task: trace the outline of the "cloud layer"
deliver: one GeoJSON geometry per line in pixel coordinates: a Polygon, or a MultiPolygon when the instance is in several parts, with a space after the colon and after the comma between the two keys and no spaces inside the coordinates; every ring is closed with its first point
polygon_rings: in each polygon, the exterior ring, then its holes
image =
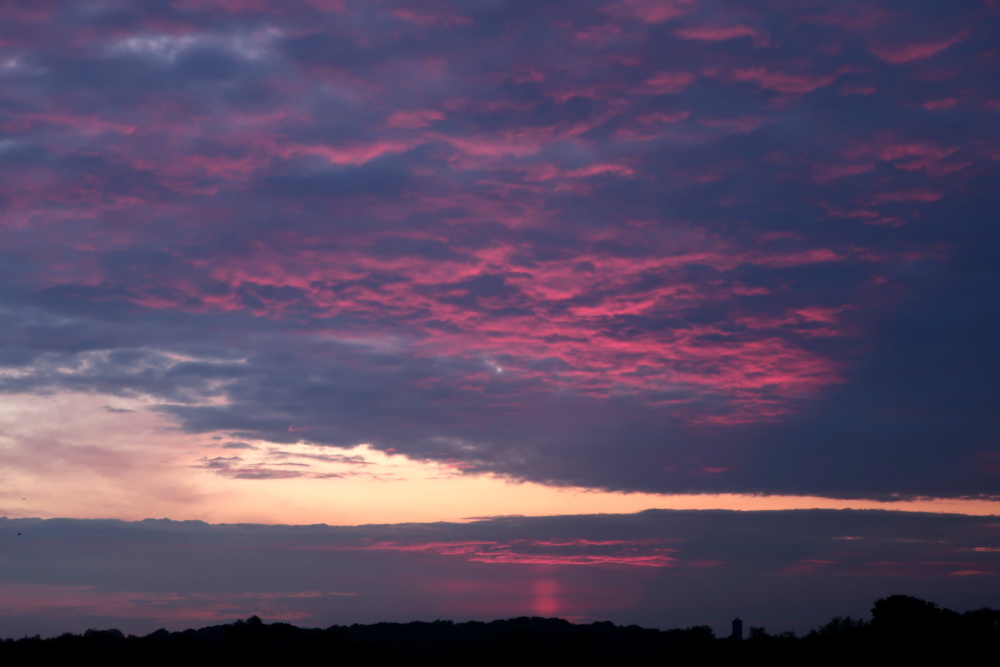
{"type": "Polygon", "coordinates": [[[707,624],[723,635],[733,615],[772,631],[808,631],[838,615],[866,618],[873,600],[903,591],[962,611],[996,604],[988,584],[1000,574],[1000,545],[995,518],[874,511],[796,511],[784,512],[650,511],[637,514],[531,518],[509,517],[463,524],[443,523],[345,527],[315,526],[212,525],[192,521],[0,520],[5,565],[0,580],[0,637],[112,627],[143,634],[164,626],[175,629],[218,623],[256,614],[269,621],[284,620],[306,627],[385,621],[490,619],[526,615],[561,616],[579,622],[603,621],[663,628],[707,624]]]}
{"type": "MultiPolygon", "coordinates": [[[[633,491],[781,493],[873,498],[996,496],[1000,434],[996,420],[997,251],[998,9],[993,2],[740,2],[691,0],[403,2],[314,1],[290,4],[182,0],[157,2],[7,3],[0,13],[2,216],[0,223],[0,389],[11,394],[80,391],[147,400],[189,434],[221,433],[234,440],[372,447],[533,481],[633,491]]],[[[241,468],[237,450],[203,464],[236,478],[297,474],[241,468]]]]}

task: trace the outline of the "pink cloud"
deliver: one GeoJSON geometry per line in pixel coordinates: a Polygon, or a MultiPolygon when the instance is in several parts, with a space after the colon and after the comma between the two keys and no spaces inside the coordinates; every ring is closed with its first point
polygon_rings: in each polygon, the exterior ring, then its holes
{"type": "Polygon", "coordinates": [[[675,559],[664,555],[640,556],[598,555],[548,555],[508,552],[504,553],[484,553],[473,556],[469,560],[479,562],[502,564],[514,564],[523,565],[527,564],[564,566],[589,565],[611,565],[649,567],[670,567],[674,565],[675,559]]]}
{"type": "Polygon", "coordinates": [[[25,132],[38,129],[45,125],[65,126],[65,129],[79,135],[91,136],[108,132],[126,136],[131,135],[137,131],[138,127],[132,124],[121,123],[92,116],[61,113],[28,113],[18,115],[16,119],[5,123],[2,127],[9,132],[25,132]]]}
{"type": "Polygon", "coordinates": [[[889,64],[901,64],[931,58],[949,47],[962,41],[968,36],[968,30],[963,30],[951,37],[936,41],[913,43],[892,46],[883,44],[868,45],[870,52],[889,64]]]}
{"type": "Polygon", "coordinates": [[[946,161],[947,158],[960,150],[959,146],[944,146],[931,142],[898,142],[890,141],[881,144],[874,149],[877,155],[883,160],[893,163],[896,168],[906,171],[923,171],[932,176],[944,176],[969,166],[971,162],[965,160],[961,161],[946,161]]]}
{"type": "Polygon", "coordinates": [[[43,22],[52,20],[56,15],[56,4],[51,2],[22,2],[20,3],[12,3],[0,5],[0,19],[7,21],[20,23],[43,22]]]}
{"type": "Polygon", "coordinates": [[[810,23],[834,26],[851,31],[861,31],[877,27],[892,20],[893,14],[887,10],[873,6],[869,3],[848,1],[834,4],[824,8],[823,13],[814,14],[798,19],[801,23],[810,23]]]}
{"type": "Polygon", "coordinates": [[[630,176],[635,174],[635,170],[623,165],[615,164],[594,164],[583,168],[568,170],[562,172],[563,176],[569,178],[585,178],[591,176],[612,174],[622,176],[630,176]]]}
{"type": "Polygon", "coordinates": [[[814,559],[802,559],[787,567],[787,572],[800,573],[812,573],[825,568],[836,563],[835,561],[814,559]]]}
{"type": "Polygon", "coordinates": [[[637,122],[643,125],[647,125],[655,123],[659,123],[672,124],[681,122],[690,117],[691,111],[679,111],[674,113],[660,112],[656,112],[640,116],[636,118],[637,122]]]}
{"type": "Polygon", "coordinates": [[[619,0],[603,7],[603,11],[614,16],[632,18],[636,18],[644,22],[652,24],[661,23],[688,14],[696,7],[696,0],[619,0]]]}
{"type": "Polygon", "coordinates": [[[918,188],[903,191],[889,192],[876,194],[872,199],[873,203],[878,204],[889,202],[932,202],[940,200],[943,196],[942,193],[918,188]]]}
{"type": "MultiPolygon", "coordinates": [[[[784,327],[784,322],[760,323],[761,339],[711,344],[697,339],[717,334],[713,327],[681,329],[666,337],[636,337],[626,342],[608,337],[600,331],[603,318],[683,309],[707,301],[723,302],[734,295],[763,294],[768,290],[742,285],[720,289],[675,280],[672,285],[575,308],[561,316],[491,319],[442,302],[440,298],[461,298],[468,293],[457,281],[478,276],[490,265],[503,267],[514,248],[499,245],[481,250],[478,257],[452,262],[443,260],[421,261],[414,258],[380,258],[342,248],[335,256],[300,251],[290,257],[266,248],[229,264],[212,263],[212,277],[230,284],[234,292],[199,298],[197,308],[241,309],[235,294],[250,289],[265,306],[254,312],[267,317],[280,317],[297,304],[288,300],[272,301],[258,286],[297,287],[299,298],[328,314],[347,313],[378,318],[387,313],[418,315],[414,328],[425,318],[454,325],[449,333],[438,332],[414,351],[423,354],[464,354],[475,347],[483,355],[512,355],[519,360],[504,365],[512,373],[550,383],[574,382],[581,390],[602,394],[617,385],[645,391],[676,383],[728,393],[743,422],[758,413],[772,416],[784,412],[781,401],[802,396],[836,380],[835,367],[767,334],[767,327],[784,327]],[[322,285],[361,279],[371,271],[389,271],[409,277],[407,281],[374,289],[359,285],[329,290],[322,285]],[[568,369],[556,376],[528,370],[530,359],[564,359],[568,369]],[[421,287],[445,284],[455,285],[435,297],[421,292],[421,287]],[[778,400],[761,401],[750,388],[768,388],[778,400]],[[558,344],[545,341],[552,335],[564,339],[558,344]],[[713,369],[722,358],[726,360],[725,369],[713,369]]],[[[642,271],[672,272],[692,261],[728,269],[744,263],[771,266],[796,266],[811,263],[841,261],[845,256],[829,249],[778,253],[758,251],[733,255],[719,250],[635,262],[596,256],[589,259],[597,271],[582,275],[576,267],[581,259],[541,264],[528,273],[521,270],[507,282],[539,307],[619,284],[626,287],[642,271]]],[[[175,282],[176,298],[148,295],[131,297],[150,307],[177,308],[197,295],[196,287],[175,282]]],[[[362,328],[352,332],[340,329],[333,333],[340,339],[368,340],[372,332],[362,328]]],[[[503,308],[506,302],[499,297],[480,297],[485,306],[503,308]]],[[[492,377],[484,367],[479,383],[492,377]]]]}
{"type": "Polygon", "coordinates": [[[747,261],[758,265],[783,267],[817,263],[835,262],[844,260],[844,255],[830,249],[819,248],[789,253],[762,253],[756,252],[748,253],[743,257],[747,261]]]}
{"type": "Polygon", "coordinates": [[[661,543],[672,541],[658,538],[650,538],[646,539],[612,540],[601,540],[579,539],[517,540],[518,543],[527,544],[544,547],[578,547],[601,546],[625,546],[648,545],[663,544],[661,543]]]}
{"type": "Polygon", "coordinates": [[[516,543],[532,550],[518,549],[512,545],[491,541],[437,542],[409,544],[382,542],[359,547],[342,547],[348,549],[380,550],[433,553],[446,556],[461,556],[471,562],[513,565],[594,566],[672,567],[677,558],[667,555],[675,550],[656,546],[666,540],[647,539],[629,540],[599,540],[572,539],[568,540],[515,540],[516,543]]]}
{"type": "Polygon", "coordinates": [[[519,69],[510,75],[510,80],[516,83],[535,83],[545,81],[547,77],[546,73],[540,69],[532,68],[534,67],[525,67],[519,69]]]}
{"type": "Polygon", "coordinates": [[[413,146],[412,142],[384,140],[377,140],[371,143],[336,146],[328,145],[316,145],[294,144],[282,147],[278,152],[284,157],[290,157],[300,155],[312,155],[321,157],[327,160],[332,164],[359,166],[384,155],[406,151],[413,146]]]}
{"type": "Polygon", "coordinates": [[[925,101],[922,106],[928,110],[948,109],[959,103],[958,98],[952,97],[938,99],[925,101]]]}
{"type": "Polygon", "coordinates": [[[851,306],[831,307],[814,307],[792,309],[778,316],[770,316],[758,314],[744,316],[735,320],[741,325],[751,329],[770,330],[781,328],[795,330],[798,335],[810,338],[825,336],[842,336],[855,333],[851,327],[842,324],[842,315],[846,310],[850,310],[851,306]]]}
{"type": "Polygon", "coordinates": [[[432,124],[435,121],[442,120],[446,117],[442,112],[434,110],[421,110],[417,111],[398,111],[393,113],[389,118],[387,123],[390,128],[414,129],[426,127],[432,124]]]}
{"type": "Polygon", "coordinates": [[[719,128],[725,131],[740,133],[750,132],[768,123],[769,119],[764,117],[756,116],[739,116],[727,118],[701,118],[697,121],[706,127],[719,128]]]}
{"type": "Polygon", "coordinates": [[[822,75],[806,74],[795,74],[772,70],[762,67],[734,68],[729,76],[733,81],[757,83],[760,88],[772,90],[783,93],[807,93],[828,86],[838,78],[842,72],[822,75]]]}
{"type": "Polygon", "coordinates": [[[583,30],[579,30],[573,33],[573,39],[578,42],[597,47],[604,47],[619,39],[623,31],[619,25],[611,24],[589,26],[583,30]]]}
{"type": "Polygon", "coordinates": [[[841,178],[863,174],[871,171],[875,168],[875,164],[871,162],[862,163],[831,165],[813,165],[813,180],[818,183],[825,184],[841,178]]]}
{"type": "Polygon", "coordinates": [[[434,542],[411,544],[402,544],[391,542],[381,542],[353,548],[367,550],[385,550],[407,552],[430,552],[445,555],[465,555],[481,553],[486,548],[504,546],[494,541],[465,541],[463,542],[434,542]]]}
{"type": "Polygon", "coordinates": [[[425,3],[412,7],[398,7],[391,10],[391,14],[397,18],[421,27],[472,25],[472,19],[457,13],[450,7],[443,3],[436,7],[434,3],[425,3]]]}
{"type": "Polygon", "coordinates": [[[893,216],[888,216],[877,210],[869,208],[843,208],[831,205],[827,201],[820,204],[830,217],[860,220],[866,224],[885,226],[900,226],[906,223],[905,221],[893,216]]]}
{"type": "Polygon", "coordinates": [[[640,91],[651,94],[657,94],[678,93],[684,90],[694,81],[695,77],[693,73],[685,71],[662,71],[645,80],[640,88],[640,91]]]}
{"type": "Polygon", "coordinates": [[[633,126],[618,128],[613,136],[616,140],[629,141],[645,141],[666,135],[669,131],[669,126],[685,121],[691,116],[691,112],[686,110],[671,113],[663,112],[655,112],[637,117],[633,126]]]}
{"type": "Polygon", "coordinates": [[[845,84],[841,86],[840,85],[839,94],[844,96],[851,95],[861,95],[868,96],[877,92],[878,88],[873,85],[855,85],[845,84]]]}
{"type": "Polygon", "coordinates": [[[955,572],[954,568],[959,567],[961,571],[976,569],[974,565],[970,563],[947,561],[934,561],[930,560],[920,561],[883,560],[864,563],[853,568],[854,573],[871,576],[908,577],[928,577],[951,576],[955,572]]]}
{"type": "Polygon", "coordinates": [[[346,0],[305,0],[306,3],[320,10],[335,13],[341,13],[347,11],[346,0]]]}
{"type": "Polygon", "coordinates": [[[267,3],[263,0],[177,0],[175,4],[180,8],[187,10],[195,10],[204,11],[221,10],[226,13],[235,14],[258,13],[267,11],[267,3]]]}
{"type": "Polygon", "coordinates": [[[736,25],[732,26],[718,27],[707,26],[683,28],[672,32],[683,39],[716,42],[747,36],[754,38],[755,43],[760,43],[764,41],[758,31],[748,26],[736,25]]]}

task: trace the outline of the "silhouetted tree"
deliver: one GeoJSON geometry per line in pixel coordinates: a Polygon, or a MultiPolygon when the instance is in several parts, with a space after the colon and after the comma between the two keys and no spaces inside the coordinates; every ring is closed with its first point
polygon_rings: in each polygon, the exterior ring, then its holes
{"type": "Polygon", "coordinates": [[[877,600],[871,610],[872,618],[872,628],[879,633],[901,639],[913,639],[926,636],[927,633],[941,633],[951,631],[959,617],[957,613],[950,610],[939,608],[935,603],[904,595],[894,595],[877,600]]]}
{"type": "Polygon", "coordinates": [[[977,655],[993,654],[1000,643],[1000,610],[982,609],[959,614],[918,598],[896,595],[875,601],[871,622],[838,616],[801,639],[789,632],[769,635],[763,627],[751,627],[748,641],[736,642],[716,638],[710,627],[700,626],[665,631],[603,622],[577,626],[564,620],[526,617],[488,622],[457,623],[446,621],[337,626],[326,629],[302,629],[286,623],[266,623],[256,616],[229,624],[175,632],[160,629],[144,637],[126,636],[119,631],[89,629],[82,635],[67,633],[51,639],[0,640],[0,664],[58,664],[65,661],[147,665],[220,664],[310,663],[335,658],[338,664],[432,664],[436,666],[509,664],[511,659],[535,662],[567,662],[577,665],[760,662],[771,665],[793,665],[842,662],[864,656],[865,662],[972,663],[977,655]]]}

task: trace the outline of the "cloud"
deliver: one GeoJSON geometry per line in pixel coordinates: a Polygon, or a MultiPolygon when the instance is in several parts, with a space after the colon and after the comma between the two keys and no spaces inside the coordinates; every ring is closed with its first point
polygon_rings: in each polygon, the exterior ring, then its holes
{"type": "Polygon", "coordinates": [[[6,13],[0,76],[15,82],[4,107],[2,156],[13,164],[3,197],[0,307],[4,315],[0,390],[17,395],[75,392],[140,400],[184,434],[255,444],[253,463],[206,456],[202,465],[229,479],[279,479],[314,474],[302,465],[351,462],[321,451],[281,458],[286,445],[371,446],[476,474],[625,491],[782,493],[871,498],[996,496],[995,470],[983,463],[997,450],[994,328],[996,140],[987,101],[997,99],[986,8],[896,3],[764,6],[627,0],[620,2],[436,4],[418,12],[394,4],[304,3],[281,8],[198,2],[79,11],[17,7],[6,13]]]}
{"type": "Polygon", "coordinates": [[[13,541],[0,582],[5,602],[0,605],[0,634],[13,637],[23,628],[51,635],[87,627],[113,627],[144,634],[161,627],[180,629],[257,613],[267,621],[283,619],[308,627],[357,622],[428,620],[448,616],[483,620],[544,612],[585,622],[604,620],[664,628],[706,624],[721,632],[731,615],[726,606],[738,602],[743,619],[772,631],[807,631],[838,615],[866,616],[873,600],[901,590],[963,611],[992,603],[978,580],[1000,570],[993,518],[875,511],[797,511],[789,512],[651,511],[637,514],[531,518],[508,517],[457,524],[446,523],[369,526],[212,525],[194,521],[147,521],[0,519],[0,539],[13,541]]]}
{"type": "Polygon", "coordinates": [[[254,446],[244,442],[231,441],[226,443],[222,445],[223,448],[230,449],[257,449],[254,446]]]}
{"type": "Polygon", "coordinates": [[[939,41],[914,43],[891,46],[874,46],[870,49],[877,56],[888,63],[896,65],[931,58],[951,46],[960,42],[967,36],[967,31],[939,41]]]}

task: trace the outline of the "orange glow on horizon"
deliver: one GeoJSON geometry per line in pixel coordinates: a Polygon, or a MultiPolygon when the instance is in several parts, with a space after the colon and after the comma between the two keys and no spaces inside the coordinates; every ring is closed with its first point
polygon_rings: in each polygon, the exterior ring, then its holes
{"type": "Polygon", "coordinates": [[[284,445],[254,441],[227,445],[228,435],[185,435],[137,399],[127,402],[118,397],[65,393],[42,398],[9,396],[0,410],[0,461],[3,465],[4,490],[0,492],[0,514],[12,517],[116,518],[126,520],[162,517],[232,523],[360,525],[443,521],[460,522],[505,515],[536,516],[633,513],[649,509],[758,511],[808,509],[873,509],[1000,516],[1000,501],[952,499],[917,499],[891,502],[777,495],[624,493],[514,481],[497,476],[469,474],[454,464],[415,460],[362,445],[346,449],[300,443],[284,445]]]}

